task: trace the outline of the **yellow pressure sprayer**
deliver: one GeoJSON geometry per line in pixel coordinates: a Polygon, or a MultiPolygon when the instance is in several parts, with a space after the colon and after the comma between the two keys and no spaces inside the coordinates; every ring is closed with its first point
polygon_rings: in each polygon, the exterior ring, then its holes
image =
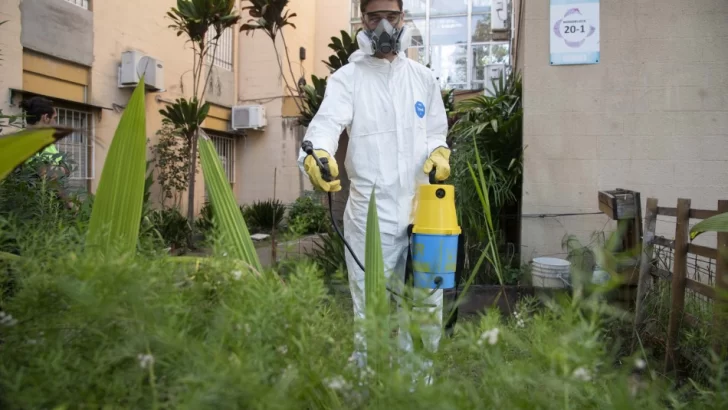
{"type": "MultiPolygon", "coordinates": [[[[463,267],[464,253],[461,229],[458,224],[455,206],[455,187],[437,182],[435,178],[436,170],[433,168],[429,175],[430,185],[421,185],[418,189],[417,205],[413,223],[408,230],[410,242],[405,280],[415,287],[431,290],[428,298],[438,290],[455,290],[454,299],[457,299],[457,288],[459,277],[463,267]]],[[[315,153],[311,141],[303,141],[302,150],[313,157],[317,164],[325,181],[330,182],[332,179],[326,158],[319,159],[315,153]]],[[[331,193],[328,193],[329,209],[332,225],[357,264],[365,272],[364,266],[348,244],[336,223],[333,213],[331,193]]],[[[457,307],[453,305],[453,312],[445,326],[446,333],[451,334],[457,318],[457,307]]],[[[404,299],[413,300],[398,293],[387,287],[388,292],[404,299]]],[[[427,307],[435,307],[434,305],[415,302],[412,306],[427,307]]]]}
{"type": "Polygon", "coordinates": [[[434,289],[452,289],[456,287],[456,273],[458,265],[458,252],[461,230],[458,224],[455,206],[455,188],[451,185],[438,184],[434,179],[435,168],[430,175],[430,185],[421,185],[418,189],[417,207],[415,212],[414,223],[411,229],[411,250],[413,283],[415,288],[434,289]]]}

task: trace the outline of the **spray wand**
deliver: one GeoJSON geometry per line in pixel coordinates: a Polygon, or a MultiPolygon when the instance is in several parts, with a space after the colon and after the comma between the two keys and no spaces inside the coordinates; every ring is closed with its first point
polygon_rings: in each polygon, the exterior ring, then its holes
{"type": "MultiPolygon", "coordinates": [[[[306,140],[302,144],[302,149],[307,155],[311,155],[314,159],[321,172],[322,178],[325,182],[330,182],[334,179],[330,172],[328,158],[320,158],[315,154],[312,143],[306,140]]],[[[358,266],[365,272],[365,268],[363,264],[359,259],[349,244],[345,239],[343,234],[337,225],[333,212],[333,204],[331,192],[327,192],[328,198],[329,211],[331,222],[336,232],[343,242],[358,266]]],[[[403,299],[408,300],[414,304],[414,300],[398,293],[386,286],[386,288],[390,293],[403,299]]],[[[431,297],[440,287],[442,279],[438,277],[437,287],[430,292],[427,298],[431,297]]],[[[432,184],[436,173],[434,167],[429,176],[432,184]]],[[[437,307],[433,304],[422,304],[421,307],[437,307]]]]}

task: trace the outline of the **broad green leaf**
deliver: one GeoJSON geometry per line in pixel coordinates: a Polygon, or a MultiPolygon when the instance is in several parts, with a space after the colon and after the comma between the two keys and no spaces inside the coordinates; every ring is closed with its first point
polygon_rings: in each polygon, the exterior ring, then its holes
{"type": "Polygon", "coordinates": [[[144,80],[142,77],[134,91],[118,125],[103,168],[96,195],[89,224],[88,245],[98,248],[102,253],[114,248],[122,253],[133,252],[137,246],[143,203],[146,166],[146,128],[144,80]]]}
{"type": "Polygon", "coordinates": [[[694,239],[701,234],[707,232],[721,232],[723,233],[728,232],[728,213],[723,213],[704,220],[695,225],[690,231],[691,240],[694,239]]]}
{"type": "Polygon", "coordinates": [[[53,127],[47,128],[35,128],[25,130],[11,134],[0,136],[0,180],[4,179],[11,171],[37,153],[57,141],[65,137],[73,132],[71,128],[53,127]]]}
{"type": "Polygon", "coordinates": [[[380,343],[385,338],[387,330],[384,325],[388,314],[388,302],[381,239],[376,202],[376,196],[373,187],[368,209],[365,248],[365,299],[366,323],[368,328],[367,347],[370,364],[376,375],[381,372],[386,360],[380,343]]]}
{"type": "Polygon", "coordinates": [[[202,129],[198,129],[199,134],[198,144],[203,175],[213,207],[213,211],[216,222],[216,226],[222,238],[223,248],[229,255],[241,260],[260,272],[262,268],[256,251],[238,204],[236,202],[228,180],[224,173],[219,157],[210,138],[202,129]]]}
{"type": "Polygon", "coordinates": [[[376,196],[373,188],[368,210],[366,234],[365,257],[365,300],[368,313],[377,315],[382,313],[382,306],[386,305],[387,297],[385,283],[385,276],[380,231],[378,221],[378,215],[376,207],[376,196]]]}

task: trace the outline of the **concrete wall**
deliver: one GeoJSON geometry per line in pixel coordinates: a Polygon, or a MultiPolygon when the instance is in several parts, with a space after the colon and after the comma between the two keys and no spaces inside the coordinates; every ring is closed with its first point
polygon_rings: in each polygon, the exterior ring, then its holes
{"type": "Polygon", "coordinates": [[[94,13],[65,1],[51,0],[23,0],[20,5],[22,19],[21,42],[24,47],[55,57],[88,66],[92,65],[94,58],[94,13]]]}
{"type": "Polygon", "coordinates": [[[0,21],[8,21],[0,26],[0,64],[0,91],[2,94],[0,101],[0,107],[6,114],[16,110],[10,106],[10,88],[21,89],[23,84],[22,67],[23,52],[21,42],[21,34],[22,30],[21,21],[21,15],[19,6],[20,0],[5,0],[0,3],[0,21]]]}
{"type": "Polygon", "coordinates": [[[236,72],[220,68],[221,67],[207,65],[207,70],[212,70],[209,76],[208,85],[205,95],[205,99],[209,102],[227,107],[230,107],[234,105],[236,101],[236,72]]]}
{"type": "MultiPolygon", "coordinates": [[[[524,76],[524,118],[525,172],[523,203],[523,259],[530,260],[533,256],[562,253],[561,240],[565,233],[576,234],[587,244],[592,232],[603,230],[608,221],[604,216],[588,215],[539,218],[540,214],[586,213],[598,212],[597,191],[620,187],[642,192],[643,205],[647,197],[656,197],[665,206],[675,206],[678,197],[692,198],[693,207],[715,209],[718,199],[728,199],[728,23],[728,1],[722,0],[606,0],[601,2],[601,58],[599,64],[588,66],[549,66],[549,1],[525,1],[524,76]]],[[[666,225],[666,237],[674,236],[674,226],[666,225]]]]}

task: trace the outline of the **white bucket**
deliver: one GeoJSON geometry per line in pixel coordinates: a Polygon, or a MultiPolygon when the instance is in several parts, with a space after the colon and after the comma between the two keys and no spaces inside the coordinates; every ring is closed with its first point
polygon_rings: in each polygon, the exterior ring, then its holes
{"type": "Polygon", "coordinates": [[[531,272],[532,278],[532,285],[537,288],[550,288],[552,289],[565,288],[570,280],[570,269],[571,263],[567,260],[555,258],[542,257],[533,259],[531,272]]]}

